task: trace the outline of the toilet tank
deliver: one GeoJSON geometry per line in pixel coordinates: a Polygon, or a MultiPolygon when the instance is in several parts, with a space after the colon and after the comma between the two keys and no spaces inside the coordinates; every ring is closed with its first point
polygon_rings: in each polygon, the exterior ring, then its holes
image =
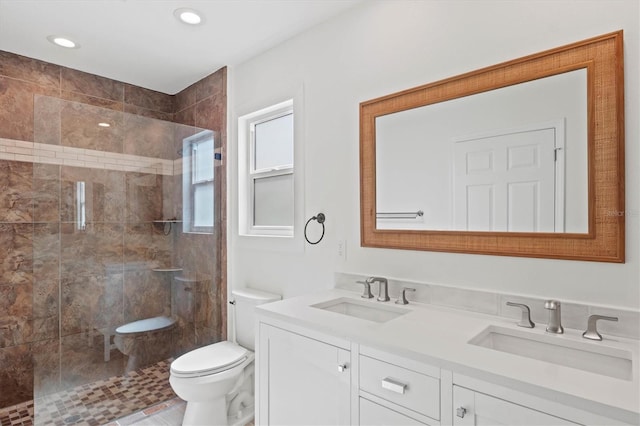
{"type": "Polygon", "coordinates": [[[237,289],[232,291],[233,300],[235,300],[234,312],[234,322],[236,342],[243,347],[251,350],[255,350],[255,307],[262,304],[281,300],[281,296],[279,295],[257,290],[247,288],[237,289]]]}

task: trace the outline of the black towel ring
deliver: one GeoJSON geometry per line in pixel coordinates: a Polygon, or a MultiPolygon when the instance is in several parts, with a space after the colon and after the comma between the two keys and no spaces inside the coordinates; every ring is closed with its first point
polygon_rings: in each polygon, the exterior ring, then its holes
{"type": "Polygon", "coordinates": [[[317,215],[310,218],[306,223],[304,229],[304,235],[305,239],[309,244],[313,245],[317,244],[323,239],[325,231],[325,227],[324,223],[326,218],[324,214],[322,213],[318,213],[317,215]],[[318,223],[322,225],[322,234],[318,240],[314,242],[310,241],[307,236],[307,228],[308,224],[313,220],[316,220],[318,223]]]}

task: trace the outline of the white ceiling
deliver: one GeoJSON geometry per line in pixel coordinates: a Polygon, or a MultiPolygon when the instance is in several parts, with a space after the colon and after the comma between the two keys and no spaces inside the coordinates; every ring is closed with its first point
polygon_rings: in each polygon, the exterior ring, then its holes
{"type": "Polygon", "coordinates": [[[0,49],[114,79],[169,94],[174,94],[223,66],[238,64],[321,22],[346,10],[363,0],[84,0],[0,0],[0,49]],[[174,9],[187,7],[199,10],[204,17],[204,25],[189,26],[178,21],[173,14],[174,9]],[[66,49],[53,45],[45,38],[50,35],[67,36],[81,45],[80,49],[66,49]]]}

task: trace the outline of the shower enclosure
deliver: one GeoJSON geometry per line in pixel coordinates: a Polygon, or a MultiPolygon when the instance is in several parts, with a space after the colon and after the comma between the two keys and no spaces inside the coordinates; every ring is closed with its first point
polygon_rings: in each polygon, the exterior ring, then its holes
{"type": "Polygon", "coordinates": [[[31,319],[28,328],[31,344],[36,424],[70,423],[105,423],[173,397],[168,381],[168,359],[224,338],[224,294],[221,285],[220,251],[221,211],[220,132],[37,94],[34,99],[33,143],[0,139],[2,144],[26,149],[13,160],[0,158],[0,176],[15,195],[11,206],[0,213],[2,247],[10,253],[2,259],[2,279],[9,277],[16,288],[30,280],[32,290],[16,296],[31,298],[31,319]],[[147,339],[143,332],[134,341],[146,355],[134,366],[114,343],[116,328],[132,322],[157,317],[171,318],[176,325],[159,338],[147,339]]]}

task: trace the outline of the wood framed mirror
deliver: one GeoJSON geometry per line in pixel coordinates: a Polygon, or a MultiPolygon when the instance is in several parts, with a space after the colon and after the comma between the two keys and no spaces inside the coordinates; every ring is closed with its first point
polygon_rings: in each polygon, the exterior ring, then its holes
{"type": "Polygon", "coordinates": [[[360,103],[360,162],[361,246],[371,247],[612,262],[624,262],[625,236],[624,175],[624,105],[623,32],[618,31],[360,103]],[[535,169],[534,176],[522,168],[523,164],[535,169]],[[511,99],[514,103],[502,104],[496,99],[511,99]]]}

